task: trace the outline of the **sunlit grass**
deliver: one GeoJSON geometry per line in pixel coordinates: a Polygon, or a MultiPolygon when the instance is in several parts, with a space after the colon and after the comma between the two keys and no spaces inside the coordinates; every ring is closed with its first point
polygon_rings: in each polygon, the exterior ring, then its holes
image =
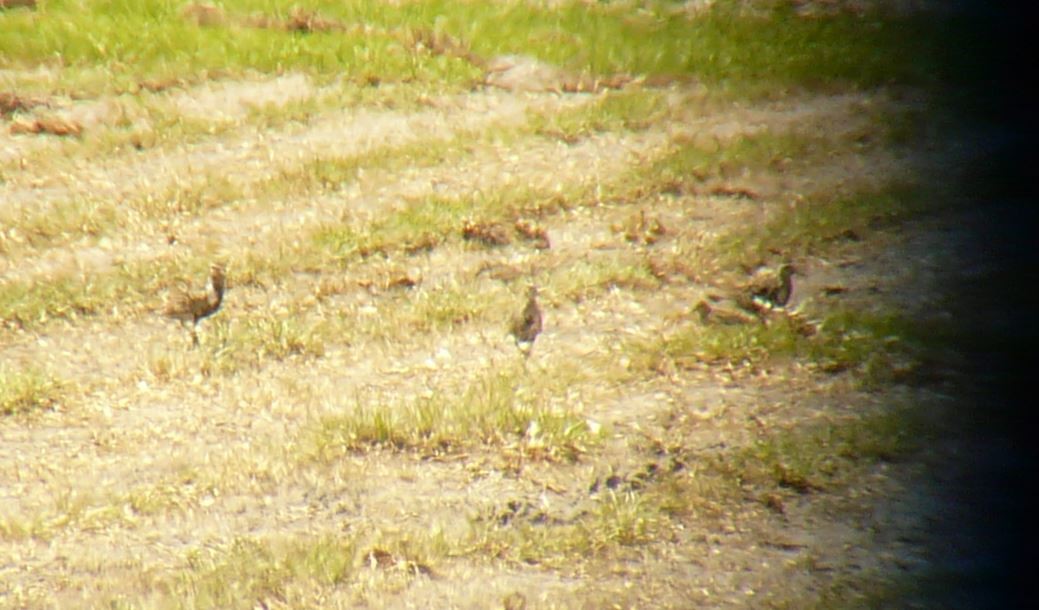
{"type": "Polygon", "coordinates": [[[929,198],[920,186],[904,183],[890,183],[880,188],[828,197],[808,199],[772,212],[770,219],[756,227],[744,228],[721,237],[714,247],[719,257],[731,264],[753,264],[767,259],[771,253],[782,252],[789,259],[823,250],[833,242],[844,239],[862,240],[871,232],[886,227],[935,207],[937,201],[929,198]]]}
{"type": "Polygon", "coordinates": [[[404,400],[363,399],[352,405],[344,405],[344,414],[325,418],[315,434],[314,444],[316,455],[328,460],[344,451],[357,451],[375,447],[432,452],[454,452],[476,445],[486,445],[517,450],[531,457],[573,460],[597,442],[597,427],[590,425],[579,412],[547,402],[550,386],[560,385],[560,378],[534,381],[515,369],[481,375],[460,391],[439,390],[428,396],[404,400]]]}
{"type": "Polygon", "coordinates": [[[589,104],[561,112],[549,114],[542,113],[531,116],[530,125],[536,133],[561,139],[570,142],[598,132],[617,132],[627,130],[638,130],[658,123],[670,112],[665,95],[655,90],[632,89],[627,91],[609,92],[599,96],[589,104]]]}
{"type": "MultiPolygon", "coordinates": [[[[757,168],[808,146],[803,139],[760,134],[713,153],[705,153],[693,142],[681,141],[657,162],[634,167],[604,184],[581,183],[566,189],[505,187],[464,196],[434,196],[407,201],[396,210],[364,222],[348,220],[315,228],[306,240],[275,246],[267,253],[253,255],[243,269],[243,281],[274,282],[294,269],[320,270],[377,254],[418,254],[437,247],[445,242],[458,242],[464,219],[499,222],[525,216],[537,217],[579,207],[598,205],[601,201],[638,202],[654,194],[675,188],[676,181],[696,180],[697,172],[717,172],[723,167],[757,168]]],[[[54,317],[94,315],[111,310],[111,306],[137,305],[163,286],[159,279],[206,267],[206,256],[179,263],[171,261],[133,265],[87,278],[60,277],[53,280],[13,282],[0,286],[0,315],[27,325],[41,324],[54,317]]],[[[281,192],[296,186],[306,189],[339,188],[357,174],[357,159],[318,159],[258,186],[242,186],[224,178],[203,189],[200,181],[172,189],[162,197],[148,196],[128,205],[144,216],[161,217],[170,214],[188,214],[222,205],[241,197],[281,192]]],[[[584,281],[578,273],[567,292],[577,294],[595,284],[652,286],[656,281],[643,269],[626,263],[596,270],[589,268],[584,281]]],[[[458,144],[448,144],[442,150],[434,144],[428,153],[415,153],[429,162],[451,157],[458,144]]],[[[747,238],[737,235],[727,249],[740,253],[747,238]]],[[[388,150],[382,158],[391,165],[400,161],[388,150]]],[[[44,236],[61,232],[62,225],[43,229],[44,236]]],[[[779,235],[789,238],[802,238],[786,230],[779,235]]],[[[810,235],[817,241],[830,233],[810,235]]],[[[404,154],[418,145],[405,144],[404,154]]],[[[105,218],[99,210],[90,213],[105,218]]]]}
{"type": "Polygon", "coordinates": [[[611,491],[598,498],[593,507],[573,523],[533,523],[523,519],[511,519],[503,525],[500,518],[474,523],[472,544],[475,551],[522,564],[544,564],[550,567],[563,567],[578,557],[584,558],[608,555],[623,547],[635,547],[649,543],[667,532],[673,525],[657,506],[644,495],[636,492],[616,493],[611,491]]]}
{"type": "Polygon", "coordinates": [[[948,340],[949,331],[924,337],[911,322],[894,314],[876,314],[848,309],[829,312],[814,320],[777,313],[767,322],[730,325],[704,325],[698,322],[686,323],[674,332],[662,337],[631,342],[627,347],[635,367],[651,371],[667,370],[670,366],[693,368],[711,363],[726,363],[734,365],[754,365],[769,362],[795,359],[829,372],[856,371],[864,385],[869,386],[893,379],[911,370],[917,361],[927,350],[948,340]]]}
{"type": "Polygon", "coordinates": [[[314,581],[323,586],[333,586],[351,578],[358,568],[360,561],[356,540],[349,536],[324,536],[312,538],[287,538],[282,539],[238,538],[226,549],[197,549],[189,554],[187,569],[181,571],[168,585],[181,605],[193,608],[252,608],[267,603],[263,600],[286,599],[290,590],[314,581]]]}
{"type": "MultiPolygon", "coordinates": [[[[180,16],[181,5],[157,0],[149,2],[94,2],[83,8],[76,2],[53,1],[38,13],[2,15],[5,36],[0,41],[0,49],[7,65],[37,62],[60,56],[66,69],[81,70],[68,84],[92,90],[132,91],[141,79],[160,80],[185,76],[191,80],[203,74],[240,72],[249,69],[269,73],[297,70],[318,74],[341,74],[348,72],[371,75],[385,81],[417,79],[433,82],[471,79],[476,71],[462,60],[420,55],[404,47],[392,32],[375,30],[365,35],[317,33],[307,36],[279,30],[255,27],[200,27],[180,16]],[[98,65],[106,80],[91,75],[98,65]]],[[[229,13],[247,3],[237,3],[239,7],[227,6],[229,13]]]]}
{"type": "MultiPolygon", "coordinates": [[[[310,193],[332,193],[355,183],[362,172],[392,172],[407,167],[416,168],[460,161],[468,156],[474,143],[493,137],[497,141],[529,128],[507,128],[487,133],[458,132],[446,139],[426,139],[382,146],[348,155],[315,156],[287,166],[271,175],[253,181],[236,179],[217,169],[161,187],[119,199],[81,196],[49,203],[41,209],[18,208],[0,213],[0,219],[14,227],[9,234],[0,234],[0,252],[17,252],[19,248],[55,246],[85,236],[101,237],[149,221],[196,217],[207,211],[244,201],[264,200],[281,197],[300,197],[310,193]]],[[[422,219],[401,217],[398,221],[404,225],[421,223],[422,219]]]]}
{"type": "Polygon", "coordinates": [[[40,370],[32,368],[16,369],[4,364],[0,364],[0,416],[31,413],[36,411],[52,409],[60,400],[62,393],[62,383],[54,377],[40,370]]]}
{"type": "Polygon", "coordinates": [[[5,35],[0,41],[0,55],[7,66],[47,62],[61,56],[64,69],[77,73],[66,85],[80,89],[128,90],[140,79],[254,70],[270,73],[297,70],[318,74],[351,74],[358,80],[471,83],[479,74],[479,69],[464,58],[415,45],[417,30],[452,36],[463,51],[484,58],[503,53],[527,53],[574,71],[593,74],[633,73],[689,76],[735,88],[818,87],[842,82],[865,88],[889,83],[920,84],[933,79],[935,26],[923,19],[872,15],[803,20],[786,7],[758,14],[742,11],[738,4],[719,3],[714,9],[692,17],[665,3],[650,3],[633,12],[628,4],[568,2],[549,7],[526,3],[420,1],[403,3],[319,2],[307,4],[317,15],[340,25],[343,31],[302,33],[275,28],[249,27],[251,15],[262,14],[276,20],[289,18],[297,4],[288,0],[230,0],[221,4],[225,17],[213,26],[201,27],[181,16],[181,4],[155,0],[136,2],[113,0],[82,5],[71,0],[52,0],[35,12],[13,11],[0,14],[5,35]]]}

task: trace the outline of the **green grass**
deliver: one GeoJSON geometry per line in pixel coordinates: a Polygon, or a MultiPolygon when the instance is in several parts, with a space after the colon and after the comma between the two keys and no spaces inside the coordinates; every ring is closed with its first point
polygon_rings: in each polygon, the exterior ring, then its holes
{"type": "Polygon", "coordinates": [[[304,359],[319,358],[325,354],[325,340],[332,336],[340,336],[339,327],[332,322],[308,317],[305,313],[284,311],[280,312],[247,312],[236,314],[232,320],[225,312],[203,322],[198,332],[200,339],[199,349],[185,353],[184,347],[190,344],[187,330],[176,329],[183,334],[182,343],[176,340],[169,346],[149,353],[146,364],[151,376],[164,381],[184,376],[196,370],[209,376],[234,375],[245,369],[257,367],[268,361],[280,361],[295,357],[304,359]]]}
{"type": "MultiPolygon", "coordinates": [[[[16,13],[0,15],[6,35],[0,41],[0,51],[7,66],[47,63],[60,56],[62,67],[69,72],[65,87],[88,91],[133,91],[140,80],[182,78],[192,81],[213,74],[235,74],[248,69],[268,73],[301,70],[317,75],[354,74],[360,81],[371,75],[386,81],[419,79],[431,83],[468,81],[476,70],[462,60],[432,56],[421,56],[403,47],[397,38],[382,31],[365,36],[320,33],[303,35],[271,29],[252,28],[198,27],[179,16],[181,4],[158,0],[135,2],[117,0],[89,2],[83,7],[80,2],[55,0],[36,13],[16,13]]],[[[232,14],[250,4],[229,2],[227,7],[232,14]]]]}
{"type": "Polygon", "coordinates": [[[415,252],[434,248],[448,235],[461,229],[463,219],[473,206],[467,199],[455,198],[430,197],[425,199],[410,202],[400,211],[378,219],[363,227],[332,227],[319,230],[313,238],[317,247],[325,247],[342,259],[389,253],[394,251],[415,252]]]}
{"type": "Polygon", "coordinates": [[[787,260],[824,251],[832,242],[844,239],[860,240],[866,238],[870,232],[890,226],[934,207],[936,201],[928,197],[923,188],[914,184],[895,182],[880,188],[828,197],[824,195],[798,202],[775,211],[769,220],[755,227],[739,229],[720,238],[714,246],[714,250],[727,265],[743,264],[753,266],[771,258],[777,252],[781,252],[787,260]]]}
{"type": "Polygon", "coordinates": [[[646,267],[624,257],[604,258],[596,260],[579,260],[567,267],[554,270],[548,273],[549,278],[546,282],[552,286],[553,294],[572,301],[580,301],[602,291],[618,288],[623,289],[650,290],[660,286],[660,282],[650,274],[646,267]]]}
{"type": "Polygon", "coordinates": [[[633,89],[615,92],[607,92],[597,97],[591,103],[563,111],[549,114],[543,113],[532,114],[529,123],[535,133],[560,139],[571,142],[583,137],[599,132],[633,131],[643,129],[660,122],[673,110],[668,107],[667,99],[661,92],[653,90],[633,89]]]}
{"type": "Polygon", "coordinates": [[[19,325],[28,327],[43,324],[54,318],[73,319],[85,315],[93,315],[109,310],[113,297],[127,291],[117,277],[109,276],[88,282],[70,275],[47,281],[13,281],[0,286],[0,317],[19,325]]]}
{"type": "MultiPolygon", "coordinates": [[[[604,490],[593,498],[594,503],[572,520],[555,521],[538,511],[527,513],[505,506],[475,517],[471,542],[475,551],[522,564],[544,564],[554,567],[566,567],[575,557],[612,556],[626,547],[636,547],[658,541],[687,522],[733,526],[734,507],[762,494],[810,493],[821,490],[837,491],[859,480],[863,468],[880,462],[903,459],[919,449],[928,437],[923,420],[910,408],[895,409],[830,423],[774,431],[750,446],[718,454],[681,458],[682,468],[656,468],[633,489],[627,489],[638,477],[626,476],[617,490],[604,490]]],[[[664,432],[679,443],[687,430],[680,424],[664,432]]]]}
{"type": "Polygon", "coordinates": [[[929,350],[945,346],[951,338],[951,329],[932,328],[922,332],[918,325],[895,314],[876,314],[848,309],[828,312],[818,321],[807,321],[800,317],[789,317],[779,314],[772,316],[768,324],[720,325],[705,326],[698,322],[686,324],[670,335],[650,340],[642,340],[628,344],[633,363],[649,371],[665,370],[669,362],[680,368],[694,368],[702,363],[759,364],[773,360],[796,359],[826,371],[838,372],[852,369],[867,388],[894,380],[908,372],[929,350]]]}
{"type": "Polygon", "coordinates": [[[829,155],[846,147],[848,143],[842,138],[826,131],[823,125],[806,125],[784,132],[761,132],[739,135],[727,142],[704,134],[676,137],[672,147],[667,153],[646,166],[633,169],[628,179],[617,185],[630,184],[627,189],[615,189],[611,196],[624,200],[649,196],[660,193],[696,193],[698,186],[711,179],[737,179],[749,172],[768,171],[792,171],[803,170],[826,162],[829,155]]]}
{"type": "Polygon", "coordinates": [[[24,327],[33,327],[43,325],[54,319],[74,320],[80,317],[102,315],[118,309],[122,311],[143,311],[154,305],[154,295],[183,281],[205,277],[208,261],[203,257],[185,261],[171,260],[122,266],[112,271],[87,276],[67,274],[44,280],[15,280],[0,285],[0,318],[24,327]]]}
{"type": "Polygon", "coordinates": [[[197,549],[188,556],[188,568],[181,571],[169,585],[180,606],[187,608],[238,608],[249,609],[268,604],[267,600],[284,600],[292,598],[291,591],[308,582],[313,582],[320,586],[334,586],[350,579],[358,569],[359,553],[355,540],[349,537],[322,536],[311,539],[301,538],[271,539],[239,538],[226,550],[197,549]]]}
{"type": "MultiPolygon", "coordinates": [[[[181,5],[163,0],[77,2],[73,0],[51,0],[36,11],[11,11],[1,14],[0,64],[9,67],[56,62],[69,74],[62,87],[78,91],[129,90],[140,80],[240,72],[249,69],[272,74],[295,69],[326,76],[346,74],[359,82],[370,80],[468,84],[478,76],[477,68],[464,59],[423,49],[413,43],[421,30],[455,37],[461,46],[484,58],[503,53],[527,53],[572,70],[591,74],[636,73],[691,77],[732,88],[753,88],[760,92],[779,87],[818,87],[837,83],[867,88],[888,83],[919,84],[933,81],[937,35],[935,24],[921,18],[903,19],[877,16],[801,19],[784,7],[756,16],[726,2],[692,20],[666,2],[651,2],[637,13],[627,4],[569,2],[553,9],[524,3],[421,1],[401,4],[360,1],[307,3],[319,16],[351,26],[369,25],[369,32],[318,32],[305,34],[250,27],[197,27],[180,16],[181,5]]],[[[298,3],[288,0],[229,0],[221,4],[233,20],[258,12],[283,20],[298,3]]]]}
{"type": "Polygon", "coordinates": [[[637,493],[615,493],[611,491],[602,495],[593,506],[572,523],[533,522],[529,519],[511,519],[504,523],[500,516],[474,521],[471,544],[473,551],[525,565],[542,564],[556,568],[566,568],[576,557],[603,556],[621,547],[634,547],[652,542],[665,533],[672,523],[647,496],[637,493]]]}
{"type": "Polygon", "coordinates": [[[458,393],[443,388],[429,396],[405,400],[358,400],[355,405],[345,406],[343,415],[324,418],[314,438],[315,454],[323,459],[331,459],[345,451],[358,451],[373,447],[385,447],[400,450],[431,452],[456,452],[475,445],[488,445],[505,448],[511,447],[531,457],[573,460],[598,440],[598,436],[580,414],[563,407],[548,404],[549,390],[546,379],[539,379],[536,386],[513,370],[482,375],[458,393]]]}
{"type": "Polygon", "coordinates": [[[916,451],[927,438],[927,430],[917,411],[907,408],[899,408],[833,423],[817,424],[773,433],[749,447],[722,458],[718,466],[745,484],[784,488],[803,493],[826,489],[834,490],[855,479],[857,470],[862,465],[899,460],[916,451]]]}
{"type": "Polygon", "coordinates": [[[100,201],[80,196],[44,210],[20,210],[17,215],[6,211],[1,217],[5,226],[10,226],[9,233],[0,240],[0,253],[13,253],[25,244],[31,247],[49,246],[79,236],[99,236],[105,234],[118,223],[117,207],[100,201]]]}
{"type": "Polygon", "coordinates": [[[37,368],[15,369],[5,364],[0,366],[0,416],[23,414],[52,409],[57,405],[62,395],[62,382],[37,368]]]}
{"type": "Polygon", "coordinates": [[[190,552],[184,568],[172,574],[155,576],[147,585],[161,600],[171,602],[173,607],[251,609],[259,606],[316,607],[329,605],[331,599],[343,604],[345,598],[350,606],[363,605],[365,586],[377,585],[376,591],[384,596],[387,589],[403,589],[415,578],[423,575],[436,577],[432,566],[456,551],[455,543],[436,531],[415,533],[405,532],[387,533],[376,531],[365,535],[347,534],[332,534],[265,537],[260,536],[240,537],[224,548],[201,547],[190,552]]]}
{"type": "Polygon", "coordinates": [[[107,502],[98,494],[88,490],[65,489],[56,494],[52,506],[44,507],[38,506],[28,514],[13,512],[0,516],[0,540],[28,540],[49,541],[61,535],[71,527],[80,528],[85,531],[96,530],[115,522],[126,524],[127,520],[122,507],[107,502]]]}
{"type": "MultiPolygon", "coordinates": [[[[31,168],[35,174],[60,174],[63,169],[85,158],[117,153],[133,153],[141,150],[182,146],[239,133],[244,129],[277,129],[291,123],[306,123],[315,116],[346,107],[380,108],[398,110],[416,110],[431,91],[429,87],[418,84],[395,84],[376,88],[345,81],[332,83],[319,83],[310,96],[257,106],[247,106],[242,114],[233,113],[213,118],[185,114],[169,97],[178,95],[177,91],[154,93],[143,91],[133,96],[126,95],[119,98],[117,116],[114,121],[99,124],[85,131],[82,137],[51,144],[58,148],[58,153],[50,147],[40,151],[26,151],[24,155],[0,163],[0,178],[18,175],[22,168],[31,168]]],[[[31,87],[14,81],[11,88],[19,92],[31,87]]],[[[256,80],[257,75],[249,73],[242,76],[248,81],[256,80]]],[[[184,95],[191,95],[190,88],[184,95]]]]}

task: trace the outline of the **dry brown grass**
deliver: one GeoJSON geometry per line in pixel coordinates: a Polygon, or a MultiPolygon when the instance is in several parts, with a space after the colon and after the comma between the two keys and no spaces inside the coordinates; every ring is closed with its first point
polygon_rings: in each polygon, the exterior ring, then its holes
{"type": "MultiPolygon", "coordinates": [[[[859,104],[814,97],[737,110],[715,101],[690,112],[685,102],[704,99],[700,89],[689,92],[629,92],[570,102],[571,112],[532,114],[528,126],[497,137],[484,132],[529,106],[514,97],[467,96],[442,122],[482,107],[488,118],[468,128],[481,136],[444,145],[439,131],[424,132],[400,147],[323,156],[306,147],[298,165],[266,167],[240,183],[176,190],[158,180],[144,180],[134,223],[106,222],[87,208],[70,216],[81,231],[11,247],[12,261],[57,256],[55,245],[76,242],[80,254],[114,239],[120,253],[61,275],[39,269],[0,284],[4,360],[45,363],[47,368],[0,368],[0,479],[9,490],[0,527],[0,552],[36,568],[1,593],[15,605],[152,605],[156,607],[347,607],[425,602],[446,606],[488,603],[488,594],[466,588],[481,573],[494,597],[512,604],[586,606],[607,593],[629,605],[682,605],[694,587],[718,603],[745,604],[749,587],[761,591],[781,581],[775,603],[808,603],[831,579],[809,565],[840,559],[844,547],[861,544],[869,525],[852,510],[813,541],[782,544],[828,516],[801,499],[818,494],[835,501],[912,447],[872,395],[857,388],[879,353],[877,393],[917,355],[900,320],[837,308],[810,288],[793,300],[826,322],[813,339],[784,322],[722,330],[697,323],[692,305],[722,285],[715,272],[740,276],[740,264],[763,258],[829,256],[833,234],[861,230],[900,201],[897,190],[875,206],[828,207],[829,215],[798,215],[833,201],[814,196],[833,185],[872,187],[870,179],[838,165],[847,134],[820,131],[837,117],[856,124],[859,104]],[[198,277],[215,253],[228,262],[229,289],[222,311],[202,326],[197,351],[154,314],[162,292],[183,278],[198,277]],[[529,360],[516,352],[506,333],[531,284],[537,284],[544,325],[529,360]],[[819,369],[829,359],[846,365],[841,376],[819,369]],[[792,217],[785,192],[804,195],[792,217]],[[769,240],[751,226],[776,229],[769,240]],[[85,231],[91,217],[106,226],[85,231]]],[[[308,141],[320,134],[306,125],[274,129],[263,138],[308,141]]],[[[888,153],[879,146],[856,157],[863,167],[886,168],[888,153]]],[[[299,28],[321,29],[316,16],[298,13],[299,28]]],[[[433,115],[407,109],[394,115],[406,122],[433,115]]],[[[20,232],[47,233],[20,216],[20,232]]],[[[74,181],[65,185],[74,196],[92,188],[74,181]]],[[[128,158],[116,152],[106,160],[118,169],[128,158]]],[[[886,481],[870,502],[896,490],[886,481]]],[[[857,577],[863,571],[842,565],[840,576],[857,577]]],[[[879,557],[883,541],[863,547],[879,557]]]]}

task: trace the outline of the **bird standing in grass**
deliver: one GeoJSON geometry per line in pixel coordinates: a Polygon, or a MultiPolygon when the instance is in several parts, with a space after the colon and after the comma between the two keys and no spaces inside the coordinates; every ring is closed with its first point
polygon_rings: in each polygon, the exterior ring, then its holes
{"type": "Polygon", "coordinates": [[[757,280],[749,285],[745,292],[737,297],[737,302],[741,308],[758,315],[766,315],[774,309],[785,307],[791,296],[793,288],[792,276],[797,272],[791,264],[783,264],[775,272],[757,280]]]}
{"type": "Polygon", "coordinates": [[[525,358],[529,358],[535,340],[542,330],[543,326],[543,319],[541,310],[537,301],[538,289],[532,285],[529,289],[528,300],[522,312],[513,322],[511,332],[519,348],[524,354],[525,358]]]}
{"type": "Polygon", "coordinates": [[[199,321],[213,315],[220,309],[226,287],[226,280],[223,266],[215,262],[210,268],[209,284],[205,293],[180,292],[173,295],[168,301],[164,312],[167,317],[177,320],[186,325],[190,322],[190,327],[193,345],[197,346],[199,342],[196,330],[199,321]]]}
{"type": "Polygon", "coordinates": [[[784,307],[789,301],[792,291],[792,277],[796,271],[791,264],[783,264],[778,269],[774,280],[759,287],[751,295],[757,300],[762,301],[772,307],[784,307]]]}

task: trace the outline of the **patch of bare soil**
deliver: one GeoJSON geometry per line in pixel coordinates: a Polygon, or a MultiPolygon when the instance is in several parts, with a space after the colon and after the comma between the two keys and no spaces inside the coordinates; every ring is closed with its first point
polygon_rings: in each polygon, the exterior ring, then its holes
{"type": "MultiPolygon", "coordinates": [[[[0,421],[0,606],[21,607],[103,606],[122,600],[162,605],[172,585],[199,574],[202,556],[228,561],[246,540],[308,541],[348,536],[365,551],[343,580],[296,579],[275,593],[242,591],[241,607],[704,607],[806,607],[840,582],[889,582],[927,566],[926,543],[914,535],[931,516],[933,497],[917,464],[879,461],[855,472],[851,488],[829,489],[801,480],[775,492],[742,485],[735,497],[714,489],[708,465],[780,431],[861,416],[911,401],[941,408],[948,396],[906,385],[868,392],[846,374],[830,375],[794,361],[747,367],[703,363],[648,372],[630,358],[630,343],[662,336],[693,317],[693,307],[717,281],[704,268],[655,280],[603,280],[578,290],[581,269],[650,268],[654,257],[676,256],[744,224],[765,221],[787,193],[879,182],[903,163],[886,154],[840,157],[818,171],[786,176],[782,170],[705,182],[702,191],[668,193],[637,205],[608,201],[540,218],[551,245],[541,249],[522,239],[499,244],[451,240],[425,253],[376,255],[335,272],[294,274],[275,285],[235,285],[235,263],[333,219],[388,216],[402,203],[437,195],[600,183],[659,157],[676,139],[702,138],[706,146],[725,147],[747,134],[838,124],[861,128],[863,95],[676,113],[673,122],[640,132],[599,133],[571,144],[538,136],[479,144],[457,163],[370,171],[347,188],[320,196],[246,201],[177,219],[177,245],[164,241],[169,219],[135,219],[104,239],[25,249],[4,260],[0,282],[46,276],[73,266],[87,278],[117,262],[145,261],[218,242],[232,283],[222,313],[201,328],[203,348],[191,350],[184,332],[145,309],[51,323],[38,331],[0,334],[0,359],[13,365],[43,366],[67,382],[65,398],[55,410],[0,421]],[[519,387],[530,389],[565,372],[573,381],[544,391],[543,401],[577,413],[590,426],[607,431],[601,445],[581,449],[574,460],[540,457],[535,430],[504,444],[476,444],[458,453],[373,447],[327,458],[314,457],[314,437],[325,418],[353,413],[364,403],[402,409],[411,399],[463,395],[473,382],[514,370],[519,387]],[[501,310],[501,316],[322,338],[319,352],[258,353],[232,371],[215,370],[221,338],[243,332],[248,318],[316,326],[333,318],[366,328],[460,286],[501,310]],[[482,528],[570,532],[611,502],[634,502],[656,483],[674,475],[703,490],[631,540],[573,555],[528,560],[471,535],[482,528]],[[541,282],[545,329],[525,362],[505,334],[529,280],[541,282]],[[413,549],[440,539],[468,541],[465,546],[427,559],[413,549]],[[660,231],[624,232],[639,211],[657,220],[660,231]],[[414,282],[378,288],[390,269],[405,269],[414,282]]],[[[498,91],[444,98],[414,113],[357,109],[326,112],[305,125],[240,132],[172,148],[93,159],[53,175],[44,167],[0,184],[0,196],[10,208],[45,205],[82,195],[119,199],[156,193],[192,177],[232,173],[232,180],[254,182],[316,158],[356,155],[388,145],[437,140],[521,123],[531,108],[574,108],[587,96],[523,95],[498,91]]],[[[955,224],[939,221],[882,229],[821,256],[793,262],[802,270],[790,307],[810,310],[865,300],[940,315],[941,287],[971,269],[938,262],[957,249],[955,224]]],[[[221,84],[170,94],[173,106],[189,113],[192,100],[218,96],[233,115],[250,100],[281,99],[278,81],[271,99],[265,86],[221,84]]],[[[228,587],[264,568],[249,564],[220,576],[228,587]]],[[[695,95],[676,93],[673,104],[695,108],[695,95]]]]}

